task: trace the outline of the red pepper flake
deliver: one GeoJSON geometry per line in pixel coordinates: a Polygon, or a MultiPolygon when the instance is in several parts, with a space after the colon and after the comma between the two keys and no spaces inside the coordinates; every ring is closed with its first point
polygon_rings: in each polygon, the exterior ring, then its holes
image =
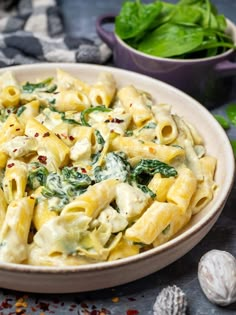
{"type": "Polygon", "coordinates": [[[19,149],[14,149],[13,152],[15,152],[19,149]]]}
{"type": "Polygon", "coordinates": [[[14,125],[15,124],[11,124],[10,127],[13,127],[14,125]]]}
{"type": "Polygon", "coordinates": [[[39,133],[37,131],[34,136],[34,137],[38,137],[39,135],[39,133]]]}
{"type": "Polygon", "coordinates": [[[16,131],[20,131],[20,128],[17,128],[16,131]]]}
{"type": "Polygon", "coordinates": [[[43,137],[47,137],[51,135],[49,134],[51,133],[47,132],[45,133],[44,133],[43,137]]]}
{"type": "Polygon", "coordinates": [[[45,156],[40,155],[39,157],[38,155],[38,160],[43,164],[47,164],[47,157],[45,156]]]}
{"type": "Polygon", "coordinates": [[[126,311],[126,315],[138,315],[139,313],[139,311],[138,310],[130,309],[126,311]]]}
{"type": "Polygon", "coordinates": [[[66,139],[67,137],[67,135],[63,134],[61,134],[62,137],[66,139]]]}
{"type": "Polygon", "coordinates": [[[30,199],[34,200],[35,198],[32,196],[30,196],[30,199]]]}
{"type": "Polygon", "coordinates": [[[83,173],[87,173],[86,169],[85,168],[81,168],[81,172],[83,173]]]}
{"type": "Polygon", "coordinates": [[[133,104],[131,102],[129,106],[132,107],[133,104]]]}
{"type": "Polygon", "coordinates": [[[56,136],[60,139],[61,139],[61,137],[57,132],[56,136]]]}
{"type": "Polygon", "coordinates": [[[16,163],[11,163],[6,166],[9,168],[10,168],[14,166],[15,164],[16,163]]]}
{"type": "Polygon", "coordinates": [[[73,141],[75,138],[73,136],[69,136],[69,140],[73,141]]]}

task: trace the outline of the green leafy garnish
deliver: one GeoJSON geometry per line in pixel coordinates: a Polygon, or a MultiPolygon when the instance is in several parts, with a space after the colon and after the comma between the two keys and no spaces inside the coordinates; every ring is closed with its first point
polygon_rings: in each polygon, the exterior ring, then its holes
{"type": "Polygon", "coordinates": [[[228,129],[230,128],[230,124],[228,120],[223,116],[218,114],[215,114],[214,116],[215,118],[224,129],[228,129]]]}
{"type": "Polygon", "coordinates": [[[80,119],[81,117],[81,124],[84,126],[90,126],[90,125],[87,120],[87,116],[91,113],[95,111],[105,112],[109,112],[112,110],[108,108],[103,105],[101,106],[91,107],[82,111],[81,114],[80,119]]]}

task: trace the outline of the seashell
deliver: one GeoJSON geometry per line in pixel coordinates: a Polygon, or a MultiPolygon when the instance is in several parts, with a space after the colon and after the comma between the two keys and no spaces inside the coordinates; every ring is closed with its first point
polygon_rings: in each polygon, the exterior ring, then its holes
{"type": "Polygon", "coordinates": [[[187,300],[185,294],[180,288],[175,285],[171,286],[169,286],[165,288],[161,291],[157,297],[153,307],[153,315],[184,315],[186,314],[187,304],[187,300]]]}
{"type": "Polygon", "coordinates": [[[236,259],[229,253],[225,251],[217,250],[211,250],[204,255],[201,259],[199,263],[198,272],[198,277],[200,285],[207,298],[213,303],[218,305],[225,306],[230,304],[236,301],[236,259]]]}

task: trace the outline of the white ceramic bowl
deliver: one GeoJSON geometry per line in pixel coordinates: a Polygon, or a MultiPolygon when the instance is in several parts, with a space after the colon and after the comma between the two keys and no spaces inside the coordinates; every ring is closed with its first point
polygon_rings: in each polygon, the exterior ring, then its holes
{"type": "MultiPolygon", "coordinates": [[[[224,206],[233,184],[234,174],[234,158],[229,140],[223,129],[207,110],[196,101],[182,92],[160,81],[136,73],[109,67],[85,64],[39,64],[10,67],[20,81],[31,80],[55,75],[55,68],[61,68],[91,83],[95,80],[100,71],[110,71],[114,76],[120,87],[131,83],[141,89],[150,92],[158,102],[164,102],[172,105],[172,111],[180,115],[194,125],[203,136],[207,150],[207,154],[215,156],[218,161],[216,175],[216,181],[219,187],[212,202],[192,219],[186,228],[172,240],[158,247],[137,255],[116,261],[70,267],[42,267],[4,263],[0,263],[0,287],[22,291],[52,293],[64,293],[86,291],[110,287],[129,282],[145,276],[159,270],[178,259],[191,249],[206,235],[218,218],[224,206]]],[[[0,73],[7,70],[2,69],[0,73]]]]}

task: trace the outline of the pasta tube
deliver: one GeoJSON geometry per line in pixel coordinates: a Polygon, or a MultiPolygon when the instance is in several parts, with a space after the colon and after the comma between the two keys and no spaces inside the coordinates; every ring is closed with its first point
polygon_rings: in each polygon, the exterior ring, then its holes
{"type": "Polygon", "coordinates": [[[33,209],[35,204],[35,199],[32,197],[25,197],[20,199],[12,201],[8,206],[6,215],[3,224],[0,235],[0,241],[2,245],[0,248],[0,260],[7,262],[22,263],[27,257],[27,242],[33,213],[33,209]]]}
{"type": "Polygon", "coordinates": [[[177,178],[173,184],[170,188],[167,194],[167,201],[170,203],[176,204],[181,210],[183,214],[184,213],[188,207],[191,199],[196,190],[197,185],[197,181],[196,178],[191,170],[187,168],[184,168],[179,171],[179,174],[177,178]]]}
{"type": "Polygon", "coordinates": [[[108,179],[89,187],[87,191],[78,197],[70,203],[62,210],[61,215],[71,212],[84,212],[87,216],[95,218],[98,216],[102,209],[106,208],[115,197],[115,189],[118,183],[118,181],[114,179],[108,179]]]}
{"type": "Polygon", "coordinates": [[[110,105],[115,95],[116,89],[116,83],[112,74],[108,72],[103,72],[99,74],[99,75],[96,83],[91,87],[89,95],[90,98],[93,106],[98,106],[103,105],[107,107],[110,105]]]}
{"type": "Polygon", "coordinates": [[[20,91],[17,87],[13,86],[7,86],[2,89],[0,97],[1,99],[1,101],[4,107],[14,107],[19,105],[20,97],[20,91]]]}
{"type": "Polygon", "coordinates": [[[141,126],[146,121],[151,119],[152,117],[152,113],[150,109],[146,104],[147,102],[144,95],[140,94],[137,89],[133,86],[132,85],[130,86],[124,87],[119,90],[117,95],[122,104],[128,113],[129,112],[132,116],[133,120],[136,126],[141,126]]]}
{"type": "Polygon", "coordinates": [[[137,139],[129,137],[123,137],[119,136],[114,139],[111,144],[111,150],[118,151],[122,151],[127,154],[129,158],[137,157],[144,158],[157,159],[163,162],[168,163],[172,163],[175,159],[184,158],[185,152],[181,147],[172,146],[157,144],[150,141],[141,141],[137,139]]]}
{"type": "Polygon", "coordinates": [[[198,181],[197,189],[192,198],[190,204],[190,208],[192,209],[193,215],[197,213],[201,210],[212,200],[214,192],[217,187],[216,183],[214,181],[214,177],[216,166],[216,159],[210,156],[206,156],[200,159],[200,164],[202,168],[203,174],[203,181],[199,182],[198,181]]]}
{"type": "Polygon", "coordinates": [[[29,119],[26,125],[25,134],[30,137],[35,137],[38,142],[38,148],[37,150],[39,155],[38,160],[44,164],[46,164],[48,169],[54,171],[66,164],[68,162],[70,150],[59,138],[48,129],[41,124],[35,119],[29,119]]]}
{"type": "Polygon", "coordinates": [[[152,204],[136,222],[130,227],[126,230],[125,234],[125,238],[132,241],[136,242],[140,242],[146,244],[151,244],[156,238],[170,223],[174,216],[179,216],[179,209],[176,205],[169,203],[162,203],[155,200],[152,204]]]}
{"type": "Polygon", "coordinates": [[[3,189],[5,197],[8,203],[14,200],[24,197],[25,194],[25,190],[27,182],[27,167],[25,163],[20,161],[14,160],[9,160],[6,168],[5,175],[3,181],[3,189]]]}

